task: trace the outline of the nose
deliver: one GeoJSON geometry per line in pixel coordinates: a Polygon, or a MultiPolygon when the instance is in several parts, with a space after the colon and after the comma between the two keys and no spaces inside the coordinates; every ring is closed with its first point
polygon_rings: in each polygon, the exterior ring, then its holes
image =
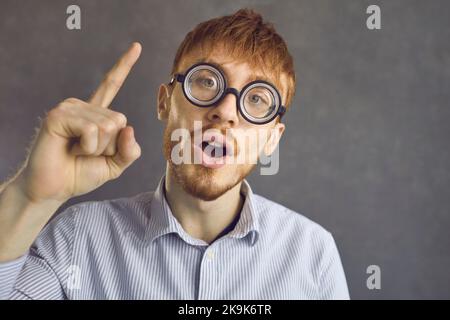
{"type": "Polygon", "coordinates": [[[216,105],[212,107],[208,113],[208,118],[211,122],[218,123],[229,126],[230,127],[236,127],[239,121],[239,117],[237,107],[237,98],[234,93],[228,92],[216,105]]]}

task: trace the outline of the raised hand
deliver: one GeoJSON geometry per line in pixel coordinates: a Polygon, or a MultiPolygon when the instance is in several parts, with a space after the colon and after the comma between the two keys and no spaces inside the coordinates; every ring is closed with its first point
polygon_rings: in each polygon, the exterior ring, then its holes
{"type": "Polygon", "coordinates": [[[0,262],[9,261],[25,254],[42,229],[61,204],[70,198],[93,190],[107,181],[117,177],[140,156],[141,150],[135,139],[133,127],[127,126],[127,120],[124,114],[108,109],[111,103],[141,53],[140,43],[133,43],[106,76],[88,102],[73,98],[66,99],[48,112],[24,166],[10,181],[0,186],[0,262]]]}
{"type": "Polygon", "coordinates": [[[134,129],[127,125],[127,119],[124,114],[108,109],[142,51],[139,43],[133,43],[108,73],[98,88],[87,102],[74,98],[68,98],[49,111],[31,151],[26,165],[17,180],[21,190],[33,202],[37,202],[49,200],[65,201],[71,197],[83,194],[95,189],[109,180],[116,178],[133,162],[140,156],[141,150],[134,137],[134,129]]]}

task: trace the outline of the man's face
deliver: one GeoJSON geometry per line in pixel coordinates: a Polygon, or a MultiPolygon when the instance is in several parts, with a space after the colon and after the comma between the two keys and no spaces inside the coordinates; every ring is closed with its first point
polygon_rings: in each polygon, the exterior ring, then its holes
{"type": "MultiPolygon", "coordinates": [[[[256,165],[256,161],[263,151],[268,157],[274,151],[284,130],[284,124],[276,123],[276,119],[266,124],[258,125],[247,122],[240,114],[236,106],[236,97],[231,94],[226,95],[221,101],[210,107],[199,107],[190,103],[185,97],[180,83],[175,82],[171,85],[162,84],[159,91],[158,102],[158,118],[166,123],[164,134],[163,149],[165,157],[169,163],[169,169],[171,174],[183,188],[187,192],[193,196],[207,201],[214,200],[241,182],[251,171],[256,165]],[[208,144],[203,143],[195,147],[194,135],[199,134],[201,140],[211,139],[203,135],[206,131],[213,132],[216,136],[221,134],[232,148],[225,153],[232,153],[231,158],[213,158],[219,165],[211,163],[205,154],[209,149],[201,148],[208,144]],[[180,141],[172,141],[171,136],[176,129],[186,129],[190,134],[191,139],[184,141],[184,150],[190,149],[191,161],[188,163],[174,164],[173,151],[175,146],[180,144],[180,141]],[[194,163],[194,154],[200,156],[201,163],[194,163]],[[251,140],[256,136],[257,141],[251,140]],[[198,126],[193,126],[196,121],[198,126]]],[[[208,57],[202,57],[194,52],[184,57],[179,68],[180,73],[184,73],[189,67],[200,60],[213,63],[221,68],[227,78],[228,86],[241,90],[248,83],[256,78],[264,78],[263,74],[249,67],[247,63],[233,60],[217,50],[212,52],[208,57]]],[[[284,87],[278,88],[284,102],[286,91],[284,87]]]]}

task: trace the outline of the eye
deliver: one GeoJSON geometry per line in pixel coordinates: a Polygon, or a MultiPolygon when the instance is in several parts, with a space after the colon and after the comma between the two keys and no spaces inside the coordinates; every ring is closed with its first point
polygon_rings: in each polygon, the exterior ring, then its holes
{"type": "Polygon", "coordinates": [[[249,95],[249,102],[256,105],[258,104],[262,104],[267,105],[267,101],[261,96],[257,94],[253,94],[249,95]]]}
{"type": "Polygon", "coordinates": [[[216,87],[215,86],[215,80],[212,78],[208,78],[200,77],[202,78],[198,78],[197,81],[199,85],[205,88],[209,88],[208,89],[216,87]]]}
{"type": "Polygon", "coordinates": [[[257,103],[261,101],[261,97],[257,95],[253,95],[250,97],[250,101],[253,103],[257,103]]]}

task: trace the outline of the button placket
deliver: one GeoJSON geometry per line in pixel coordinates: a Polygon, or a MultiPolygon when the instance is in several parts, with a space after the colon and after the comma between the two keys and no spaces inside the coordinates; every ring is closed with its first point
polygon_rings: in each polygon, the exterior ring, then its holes
{"type": "Polygon", "coordinates": [[[200,266],[198,299],[202,300],[205,299],[214,299],[216,291],[217,283],[217,266],[216,264],[217,248],[213,248],[211,244],[205,251],[202,258],[200,266]]]}

